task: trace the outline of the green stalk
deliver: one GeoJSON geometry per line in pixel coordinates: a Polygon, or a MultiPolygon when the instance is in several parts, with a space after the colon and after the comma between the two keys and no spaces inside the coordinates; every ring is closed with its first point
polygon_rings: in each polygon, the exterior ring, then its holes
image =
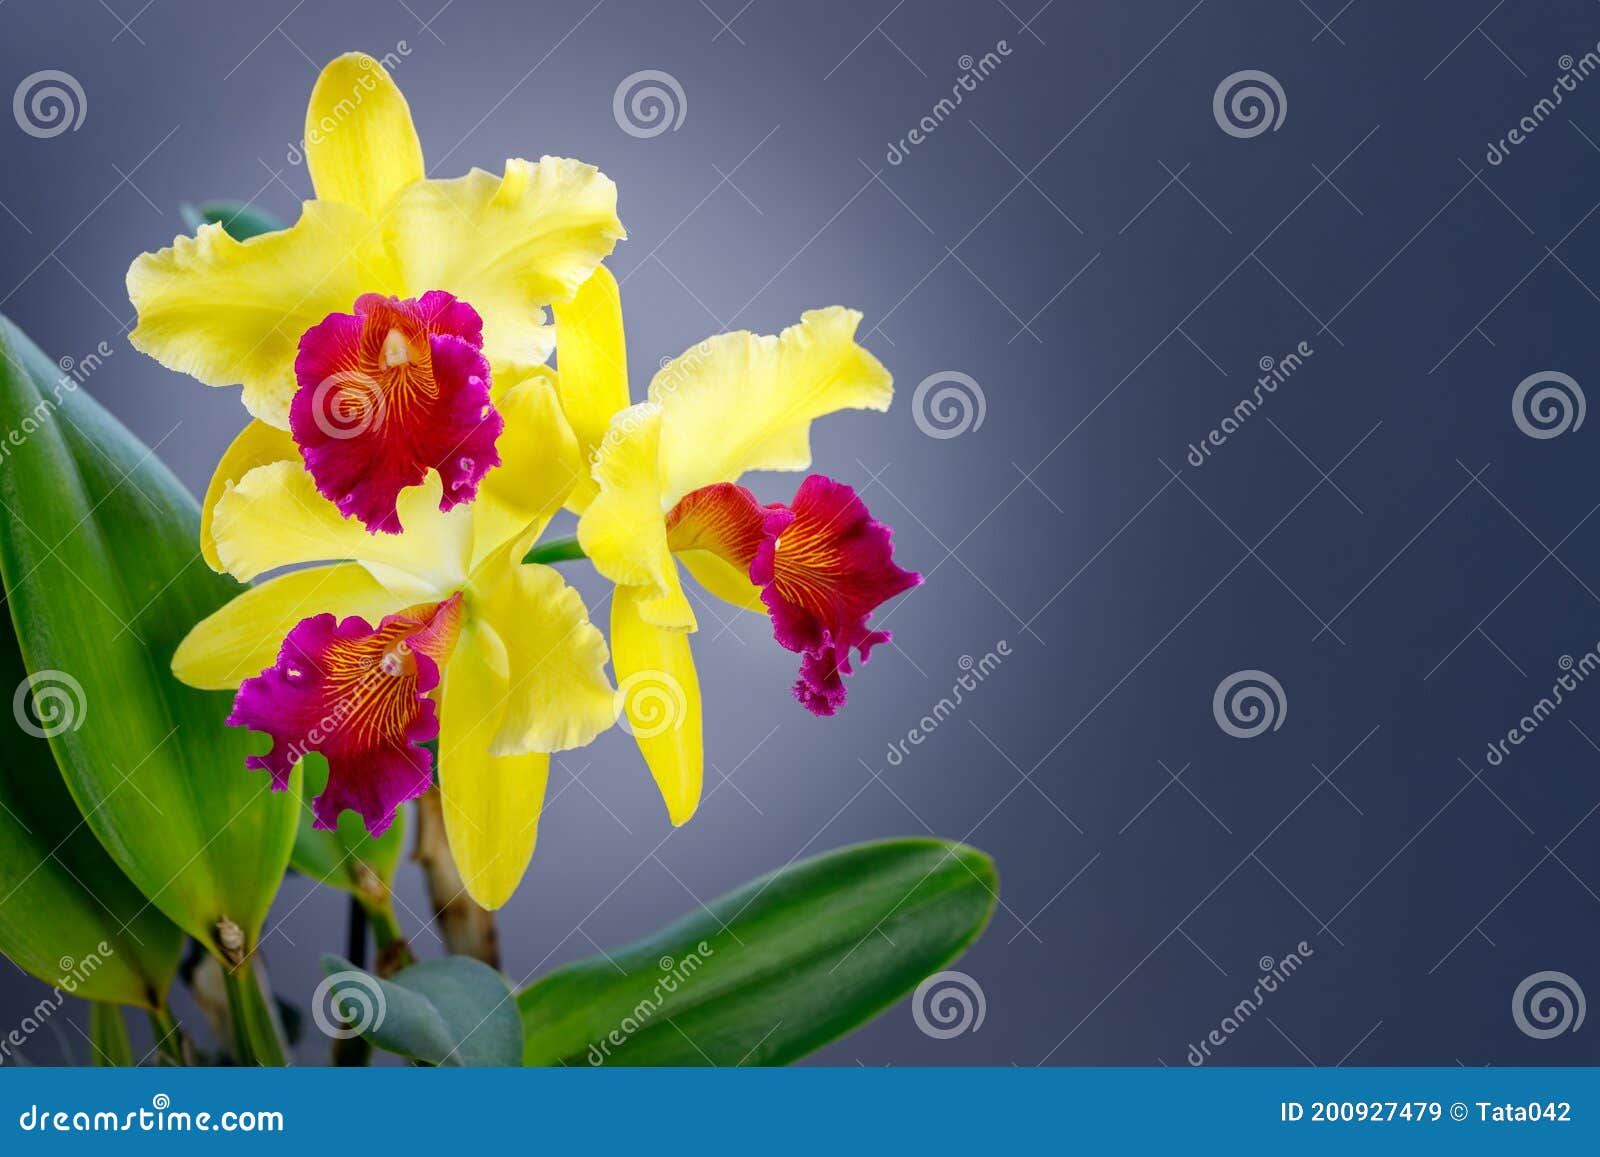
{"type": "Polygon", "coordinates": [[[247,960],[233,969],[224,965],[223,973],[233,1031],[236,1058],[241,1066],[283,1067],[288,1063],[274,1021],[263,984],[247,960]]]}
{"type": "Polygon", "coordinates": [[[386,901],[383,905],[371,904],[365,906],[366,915],[373,934],[377,949],[376,972],[381,977],[387,978],[416,962],[415,958],[394,914],[392,907],[386,901]]]}
{"type": "Polygon", "coordinates": [[[552,539],[534,546],[524,557],[523,563],[541,563],[545,564],[584,559],[588,557],[575,536],[552,539]]]}
{"type": "Polygon", "coordinates": [[[91,1043],[93,1050],[92,1064],[97,1067],[133,1067],[135,1062],[121,1005],[93,1001],[90,1006],[89,1022],[91,1043]]]}
{"type": "Polygon", "coordinates": [[[185,1053],[185,1043],[180,1027],[169,1009],[164,1008],[149,1013],[150,1022],[155,1041],[165,1063],[176,1066],[183,1066],[187,1064],[185,1053]]]}
{"type": "MultiPolygon", "coordinates": [[[[368,902],[354,894],[349,901],[349,919],[346,957],[358,968],[367,969],[367,936],[371,921],[368,912],[368,902]]],[[[370,1064],[372,1045],[357,1034],[349,1037],[336,1036],[331,1045],[331,1058],[333,1065],[340,1067],[358,1067],[370,1064]]],[[[356,878],[370,881],[373,891],[382,891],[381,881],[368,868],[364,873],[358,870],[356,878]]]]}
{"type": "Polygon", "coordinates": [[[370,1064],[373,1049],[371,1044],[362,1037],[358,1035],[347,1037],[341,1036],[333,1041],[331,1052],[332,1064],[336,1067],[364,1067],[370,1064]]]}

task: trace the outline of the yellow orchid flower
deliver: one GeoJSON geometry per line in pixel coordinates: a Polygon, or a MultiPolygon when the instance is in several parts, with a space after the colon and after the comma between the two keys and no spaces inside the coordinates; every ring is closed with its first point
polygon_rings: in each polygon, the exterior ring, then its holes
{"type": "MultiPolygon", "coordinates": [[[[677,570],[681,562],[708,592],[741,608],[769,613],[777,642],[802,656],[794,697],[816,715],[832,715],[845,701],[843,677],[889,634],[866,626],[876,606],[922,581],[893,563],[889,528],[873,519],[851,487],[820,475],[807,477],[791,502],[763,505],[737,481],[749,470],[807,470],[812,420],[842,409],[887,410],[892,396],[891,374],[854,339],[862,315],[839,307],[811,311],[777,337],[735,332],[710,338],[669,362],[653,377],[646,402],[629,406],[620,296],[614,277],[601,265],[572,301],[555,306],[562,404],[591,467],[592,480],[575,488],[568,502],[581,512],[576,545],[616,585],[611,620],[612,663],[629,723],[675,825],[689,820],[699,803],[703,773],[702,706],[688,637],[697,624],[677,570]]],[[[571,557],[553,545],[536,549],[531,559],[571,557]]]]}
{"type": "Polygon", "coordinates": [[[421,146],[404,97],[376,58],[351,52],[331,61],[317,80],[307,109],[305,156],[316,194],[293,227],[238,242],[215,223],[159,252],[139,256],[127,273],[127,288],[139,318],[129,340],[164,365],[215,386],[243,384],[243,402],[254,417],[278,429],[288,429],[297,345],[305,331],[369,293],[411,298],[441,289],[468,303],[482,316],[483,353],[500,372],[524,372],[548,359],[554,338],[542,312],[550,303],[569,297],[624,234],[616,215],[616,186],[593,167],[571,159],[507,160],[501,177],[478,169],[450,181],[425,178],[421,146]]]}
{"type": "Polygon", "coordinates": [[[284,567],[321,563],[262,581],[195,626],[173,657],[174,674],[192,687],[239,690],[229,722],[271,734],[273,748],[249,761],[284,787],[293,764],[310,750],[322,753],[330,765],[327,789],[313,804],[318,826],[331,827],[345,807],[360,812],[374,835],[386,829],[397,806],[430,786],[431,760],[420,744],[437,736],[446,833],[468,891],[486,909],[501,906],[516,888],[532,855],[551,753],[586,744],[616,719],[616,697],[605,673],[608,648],[577,595],[552,568],[520,561],[567,496],[578,468],[577,442],[560,410],[550,372],[542,369],[510,385],[496,383],[492,407],[503,419],[497,467],[486,474],[475,501],[443,512],[437,472],[399,498],[404,533],[377,535],[348,519],[320,493],[287,434],[275,446],[248,428],[226,453],[204,510],[219,567],[244,582],[284,567]]]}
{"type": "Polygon", "coordinates": [[[484,907],[499,907],[515,889],[532,855],[551,753],[584,744],[616,719],[605,641],[555,570],[519,562],[581,475],[576,438],[561,411],[547,359],[554,338],[543,308],[574,293],[622,235],[613,183],[591,167],[572,160],[508,161],[502,178],[477,170],[455,181],[426,180],[406,100],[373,57],[352,53],[334,60],[317,79],[307,116],[307,160],[317,194],[293,227],[238,243],[214,224],[132,264],[127,287],[140,316],[133,343],[165,364],[214,385],[241,383],[253,419],[224,455],[202,504],[201,551],[210,566],[247,582],[285,567],[322,564],[267,579],[194,627],[173,658],[176,676],[198,688],[239,688],[230,722],[271,735],[272,749],[247,761],[283,788],[295,763],[312,750],[328,759],[328,786],[313,804],[317,826],[331,828],[344,808],[359,812],[374,835],[388,827],[397,806],[430,786],[433,760],[422,744],[438,737],[447,837],[469,891],[484,907]]]}

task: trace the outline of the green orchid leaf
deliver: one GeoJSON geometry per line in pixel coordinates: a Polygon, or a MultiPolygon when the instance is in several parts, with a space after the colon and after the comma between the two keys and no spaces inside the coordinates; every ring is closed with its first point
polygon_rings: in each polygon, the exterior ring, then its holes
{"type": "Polygon", "coordinates": [[[133,1067],[135,1060],[123,1011],[119,1005],[96,1002],[90,1005],[89,1026],[89,1039],[92,1055],[91,1064],[97,1067],[133,1067]]]}
{"type": "Polygon", "coordinates": [[[749,883],[633,946],[571,964],[547,975],[519,994],[526,1065],[781,1065],[804,1056],[883,1012],[965,949],[983,931],[997,900],[997,877],[990,857],[965,845],[930,839],[902,839],[852,846],[777,871],[749,883]]]}
{"type": "Polygon", "coordinates": [[[135,886],[179,927],[224,958],[237,962],[252,951],[287,863],[298,817],[295,792],[272,795],[267,774],[245,770],[245,759],[263,740],[225,724],[230,696],[185,688],[170,673],[170,656],[191,626],[243,589],[232,580],[212,573],[198,555],[198,505],[153,455],[10,323],[0,320],[0,449],[7,459],[0,473],[0,572],[35,699],[57,709],[44,726],[68,789],[92,832],[135,886]]]}
{"type": "Polygon", "coordinates": [[[152,1010],[161,1007],[179,965],[183,934],[139,892],[112,860],[84,822],[62,778],[39,720],[55,718],[59,723],[72,708],[69,684],[52,688],[42,679],[36,683],[37,700],[29,693],[27,674],[10,621],[0,621],[0,695],[12,695],[15,719],[0,767],[0,952],[40,980],[91,1000],[139,1005],[152,1010]]]}
{"type": "MultiPolygon", "coordinates": [[[[375,839],[368,835],[361,815],[349,809],[341,813],[335,830],[316,830],[309,802],[300,808],[300,820],[290,860],[291,867],[308,877],[351,894],[368,906],[387,907],[390,889],[404,845],[407,809],[401,807],[387,832],[375,839]]],[[[303,784],[307,801],[319,794],[326,777],[326,761],[319,753],[311,753],[302,762],[303,784]]]]}
{"type": "Polygon", "coordinates": [[[188,229],[193,233],[207,223],[220,223],[228,234],[236,240],[243,241],[255,236],[280,230],[285,227],[271,213],[244,203],[230,200],[213,200],[197,206],[186,203],[180,206],[180,213],[188,229]]]}
{"type": "Polygon", "coordinates": [[[404,1057],[440,1066],[514,1066],[520,1064],[523,1050],[521,1021],[509,986],[502,974],[474,958],[457,956],[414,964],[387,980],[379,979],[335,955],[322,956],[321,967],[330,981],[328,993],[332,1011],[375,1046],[404,1057]]]}

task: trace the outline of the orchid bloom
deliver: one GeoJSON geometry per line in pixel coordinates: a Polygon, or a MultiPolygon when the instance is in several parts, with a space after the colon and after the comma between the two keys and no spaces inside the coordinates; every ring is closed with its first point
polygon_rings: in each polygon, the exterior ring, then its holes
{"type": "Polygon", "coordinates": [[[214,385],[240,383],[253,419],[224,454],[202,504],[201,553],[209,565],[247,583],[280,568],[322,563],[264,580],[197,625],[174,654],[174,674],[197,688],[239,688],[230,722],[271,736],[271,750],[247,761],[282,790],[296,761],[315,750],[328,761],[327,787],[312,804],[316,827],[331,828],[345,808],[359,812],[373,835],[387,829],[398,805],[428,789],[434,769],[425,743],[437,738],[447,838],[469,891],[482,906],[499,907],[515,889],[532,855],[551,753],[587,743],[617,717],[605,641],[556,571],[520,560],[581,476],[577,440],[561,411],[548,358],[554,336],[543,309],[573,294],[622,235],[613,184],[591,167],[572,160],[508,161],[502,178],[477,170],[458,180],[427,180],[406,100],[373,57],[351,53],[330,63],[315,84],[307,117],[306,159],[317,194],[292,228],[237,242],[214,224],[132,264],[127,284],[140,321],[129,339],[160,362],[214,385]]]}
{"type": "Polygon", "coordinates": [[[592,467],[592,479],[576,487],[568,503],[581,511],[577,543],[601,573],[615,583],[611,624],[613,664],[627,716],[674,824],[686,822],[699,804],[703,766],[701,701],[688,637],[697,623],[677,570],[680,562],[706,590],[741,608],[769,614],[777,643],[802,656],[793,696],[815,715],[833,715],[845,702],[844,677],[890,634],[867,626],[874,608],[922,581],[893,562],[889,527],[873,519],[852,487],[817,474],[804,479],[790,502],[763,505],[737,480],[752,470],[805,470],[810,466],[810,422],[840,409],[887,410],[893,393],[890,373],[854,339],[862,315],[839,307],[811,311],[777,337],[738,332],[711,338],[662,366],[644,402],[630,407],[618,285],[602,265],[572,301],[555,306],[562,404],[592,467]]]}
{"type": "Polygon", "coordinates": [[[244,405],[256,419],[287,430],[298,385],[295,366],[302,336],[333,313],[348,313],[363,294],[418,300],[430,291],[444,291],[469,304],[482,320],[482,353],[499,373],[524,372],[549,359],[554,337],[543,308],[572,294],[624,234],[615,212],[616,186],[593,167],[570,159],[507,160],[501,177],[476,168],[460,179],[426,179],[422,151],[406,100],[380,63],[367,53],[348,53],[329,63],[314,85],[306,117],[305,158],[316,194],[292,227],[239,242],[215,223],[135,261],[127,274],[128,293],[139,314],[131,343],[163,364],[214,386],[242,384],[244,405]]]}
{"type": "Polygon", "coordinates": [[[443,485],[437,471],[400,496],[401,534],[373,534],[319,493],[290,435],[281,434],[275,449],[236,441],[218,471],[228,481],[206,506],[219,568],[245,582],[283,567],[320,563],[261,581],[194,627],[173,656],[173,673],[192,687],[239,690],[229,722],[269,734],[271,750],[248,761],[282,790],[296,761],[313,750],[328,760],[327,788],[313,803],[316,827],[331,828],[344,808],[359,811],[374,836],[387,828],[398,806],[429,788],[433,762],[423,743],[436,738],[446,835],[468,891],[483,907],[497,908],[511,896],[532,857],[551,753],[584,745],[616,720],[616,696],[606,675],[607,647],[576,592],[552,568],[520,561],[570,491],[578,467],[577,443],[560,409],[549,371],[538,370],[518,382],[495,380],[492,403],[503,422],[496,467],[485,475],[474,502],[440,510],[443,485]]]}

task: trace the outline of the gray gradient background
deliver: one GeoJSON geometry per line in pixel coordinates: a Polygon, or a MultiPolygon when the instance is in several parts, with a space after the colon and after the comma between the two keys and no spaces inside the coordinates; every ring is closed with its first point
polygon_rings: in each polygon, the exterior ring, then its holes
{"type": "MultiPolygon", "coordinates": [[[[169,374],[127,347],[126,263],[179,231],[178,202],[235,195],[291,218],[309,178],[287,159],[317,67],[341,49],[412,50],[398,70],[436,176],[546,152],[584,157],[617,179],[630,239],[618,249],[636,397],[659,359],[725,328],[775,329],[834,301],[865,311],[864,341],[893,369],[901,390],[889,415],[831,417],[816,428],[817,468],[856,484],[928,581],[887,613],[896,637],[857,678],[839,719],[811,720],[787,696],[794,663],[755,617],[706,624],[695,642],[707,704],[708,796],[692,825],[671,833],[638,754],[620,731],[558,761],[533,869],[501,921],[507,967],[517,977],[623,942],[788,859],[871,837],[930,832],[984,847],[999,861],[1003,905],[961,965],[987,994],[983,1028],[943,1041],[920,1033],[905,1003],[818,1057],[833,1064],[1174,1064],[1252,988],[1258,962],[1308,941],[1315,956],[1218,1054],[1220,1064],[1570,1064],[1600,1061],[1600,1024],[1542,1042],[1518,1032],[1508,1006],[1518,980],[1559,968],[1600,998],[1600,686],[1583,689],[1501,768],[1484,766],[1485,742],[1513,724],[1600,635],[1599,425],[1536,441],[1512,423],[1511,390],[1539,369],[1599,383],[1600,80],[1591,80],[1499,168],[1483,155],[1600,35],[1596,4],[1100,2],[848,3],[540,3],[416,0],[329,4],[10,0],[0,10],[0,90],[41,67],[71,71],[89,94],[80,131],[37,141],[4,124],[2,308],[57,356],[117,345],[90,389],[197,489],[244,416],[236,395],[169,374]],[[1210,707],[1217,682],[1242,667],[1272,671],[1290,703],[1281,729],[1244,742],[1221,732],[1210,707]],[[688,97],[679,130],[635,140],[612,120],[613,89],[641,68],[671,72],[688,97]],[[1211,115],[1218,81],[1252,67],[1281,81],[1289,107],[1278,131],[1236,140],[1211,115]],[[1313,346],[1302,371],[1199,470],[1184,455],[1252,387],[1258,358],[1313,346]],[[913,387],[947,369],[980,382],[987,418],[957,438],[927,438],[912,419],[913,387]],[[884,752],[948,691],[960,663],[1005,639],[1013,657],[899,767],[884,752]],[[884,154],[951,88],[962,65],[1006,40],[1012,55],[901,165],[884,154]]],[[[316,952],[343,944],[343,898],[289,880],[265,942],[278,989],[303,1004],[316,981],[316,952]]],[[[0,1024],[16,1020],[43,989],[18,974],[0,984],[0,1024]]],[[[416,871],[405,866],[399,898],[424,912],[416,871]]],[[[764,497],[786,496],[792,480],[761,480],[764,497]]],[[[438,944],[410,918],[421,953],[438,944]]]]}

